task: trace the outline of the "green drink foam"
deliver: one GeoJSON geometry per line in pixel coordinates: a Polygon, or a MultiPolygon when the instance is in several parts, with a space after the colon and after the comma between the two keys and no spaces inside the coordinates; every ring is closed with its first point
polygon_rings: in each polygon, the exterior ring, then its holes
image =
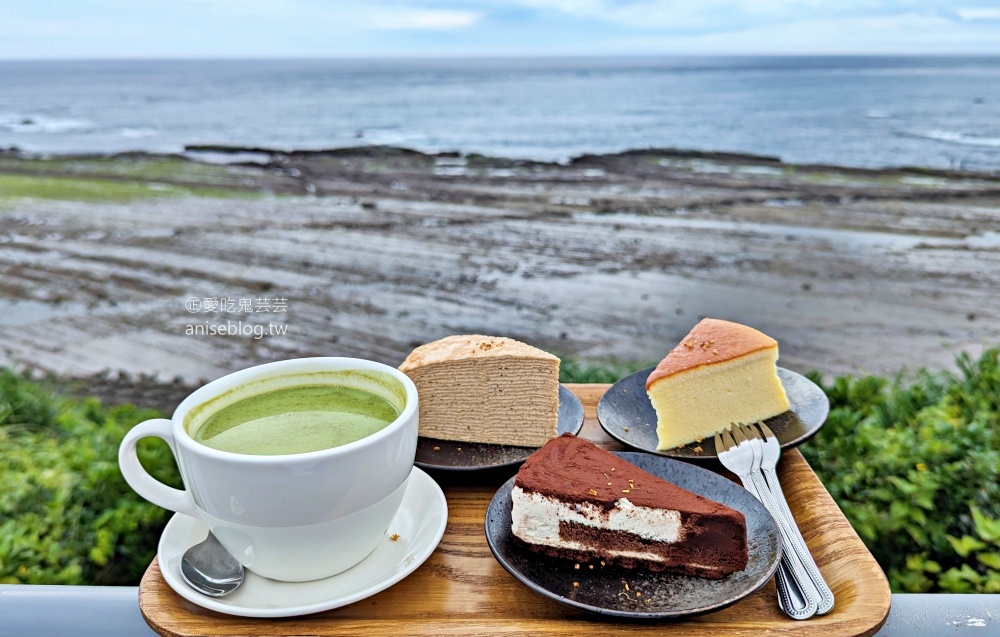
{"type": "Polygon", "coordinates": [[[208,417],[192,436],[197,442],[222,451],[255,455],[274,455],[303,453],[336,447],[362,439],[383,429],[399,416],[397,409],[385,399],[364,390],[334,385],[305,385],[277,389],[247,397],[223,408],[208,417]]]}

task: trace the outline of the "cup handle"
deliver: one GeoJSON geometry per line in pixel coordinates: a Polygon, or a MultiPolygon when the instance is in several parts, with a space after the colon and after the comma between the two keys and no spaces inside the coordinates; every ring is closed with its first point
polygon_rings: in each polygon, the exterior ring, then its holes
{"type": "Polygon", "coordinates": [[[197,508],[189,492],[170,487],[155,479],[144,469],[139,461],[136,448],[139,440],[148,437],[159,437],[167,443],[176,461],[177,453],[171,429],[172,422],[167,419],[152,419],[141,423],[132,428],[124,437],[119,450],[119,461],[120,469],[127,483],[142,497],[152,503],[172,511],[198,517],[197,508]]]}

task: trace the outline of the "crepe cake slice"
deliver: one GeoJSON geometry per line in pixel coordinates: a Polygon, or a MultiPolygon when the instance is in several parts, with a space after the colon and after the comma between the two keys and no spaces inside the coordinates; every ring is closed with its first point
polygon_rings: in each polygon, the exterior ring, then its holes
{"type": "Polygon", "coordinates": [[[515,478],[512,494],[512,532],[523,544],[535,551],[580,562],[599,560],[624,567],[676,572],[711,579],[719,579],[746,568],[748,560],[746,525],[743,513],[693,493],[648,473],[587,441],[569,434],[564,434],[546,444],[527,459],[515,478]]]}
{"type": "Polygon", "coordinates": [[[445,440],[529,447],[538,447],[558,435],[559,377],[559,359],[550,353],[510,338],[479,335],[454,335],[417,347],[398,368],[412,379],[417,388],[419,399],[419,432],[421,436],[445,440]]]}
{"type": "Polygon", "coordinates": [[[735,422],[752,422],[769,418],[787,411],[790,405],[777,373],[778,345],[774,339],[748,326],[733,322],[707,318],[698,323],[647,377],[646,386],[648,396],[657,414],[658,450],[670,449],[713,436],[735,422]]]}

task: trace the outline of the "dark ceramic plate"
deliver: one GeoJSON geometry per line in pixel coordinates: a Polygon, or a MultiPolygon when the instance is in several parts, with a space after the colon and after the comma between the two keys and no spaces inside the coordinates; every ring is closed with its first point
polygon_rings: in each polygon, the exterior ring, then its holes
{"type": "MultiPolygon", "coordinates": [[[[687,460],[708,460],[718,458],[713,438],[706,438],[702,442],[657,452],[656,414],[645,390],[646,377],[655,369],[651,367],[622,378],[604,393],[598,404],[597,415],[602,428],[612,437],[626,445],[640,450],[687,460]]],[[[829,400],[821,388],[804,376],[778,366],[777,372],[792,407],[789,411],[764,421],[779,440],[782,448],[795,447],[810,438],[821,428],[829,412],[829,400]]]]}
{"type": "Polygon", "coordinates": [[[511,493],[514,477],[507,481],[495,494],[487,511],[485,528],[488,544],[499,563],[516,578],[537,593],[572,607],[604,615],[637,619],[663,619],[702,614],[729,606],[763,586],[774,574],[780,558],[780,540],[775,522],[759,502],[744,489],[732,481],[701,467],[659,456],[630,452],[621,452],[616,455],[646,471],[698,494],[722,503],[743,513],[746,520],[749,545],[749,562],[746,569],[718,580],[638,569],[581,565],[577,570],[574,561],[544,556],[526,548],[515,540],[511,530],[511,493]]]}
{"type": "MultiPolygon", "coordinates": [[[[475,443],[469,443],[418,437],[415,464],[424,469],[456,471],[472,471],[517,466],[530,456],[537,448],[475,443]]],[[[582,428],[584,420],[584,411],[580,400],[564,386],[560,385],[557,429],[559,434],[567,433],[578,434],[582,428]]]]}

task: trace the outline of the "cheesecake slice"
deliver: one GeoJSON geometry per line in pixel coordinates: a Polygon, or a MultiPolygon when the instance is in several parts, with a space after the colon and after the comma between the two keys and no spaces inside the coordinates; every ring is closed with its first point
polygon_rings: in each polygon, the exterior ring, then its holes
{"type": "Polygon", "coordinates": [[[509,338],[478,335],[455,335],[423,345],[415,349],[399,367],[416,385],[419,398],[419,432],[421,436],[445,440],[531,447],[538,447],[557,436],[559,393],[559,359],[550,353],[509,338]]]}
{"type": "Polygon", "coordinates": [[[743,513],[688,491],[650,474],[581,438],[565,434],[543,446],[525,461],[515,478],[512,494],[512,532],[524,545],[538,552],[579,562],[598,560],[623,567],[675,572],[712,579],[719,579],[746,568],[748,560],[746,526],[743,513]]]}
{"type": "Polygon", "coordinates": [[[706,318],[697,324],[676,348],[671,350],[648,377],[646,383],[647,393],[657,415],[658,450],[669,449],[710,437],[737,422],[747,423],[772,417],[789,410],[790,405],[777,373],[778,345],[774,339],[748,326],[728,321],[706,318]]]}

